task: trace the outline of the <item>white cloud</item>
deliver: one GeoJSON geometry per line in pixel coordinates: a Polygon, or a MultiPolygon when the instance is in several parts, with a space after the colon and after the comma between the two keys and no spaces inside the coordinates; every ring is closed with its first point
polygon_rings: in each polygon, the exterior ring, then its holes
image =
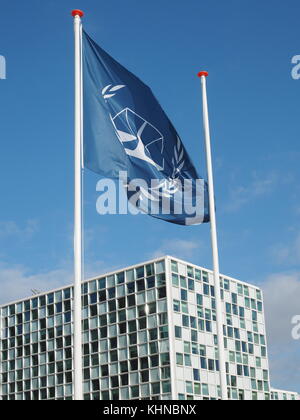
{"type": "Polygon", "coordinates": [[[260,176],[254,171],[252,174],[252,180],[249,185],[245,186],[234,186],[230,188],[229,195],[229,201],[227,205],[225,205],[225,210],[228,212],[234,212],[238,210],[249,202],[258,197],[261,197],[272,192],[276,186],[278,182],[278,176],[274,173],[270,173],[264,177],[260,176]]]}
{"type": "Polygon", "coordinates": [[[35,289],[41,291],[41,292],[56,288],[72,282],[72,275],[70,270],[63,268],[42,272],[35,274],[31,274],[28,269],[21,265],[9,266],[8,264],[1,262],[0,265],[0,270],[1,304],[6,303],[10,301],[20,299],[32,295],[31,289],[35,289]]]}
{"type": "Polygon", "coordinates": [[[300,391],[300,341],[293,340],[291,332],[293,327],[291,322],[293,315],[300,315],[300,272],[276,273],[268,277],[266,281],[261,285],[264,292],[266,319],[266,327],[268,339],[270,363],[271,381],[272,386],[282,388],[300,391]]]}
{"type": "Polygon", "coordinates": [[[193,256],[194,252],[200,248],[203,247],[203,243],[201,241],[176,239],[170,239],[162,242],[160,246],[157,250],[152,253],[151,258],[155,258],[160,257],[165,255],[169,255],[183,259],[184,258],[188,258],[193,256]]]}
{"type": "Polygon", "coordinates": [[[291,319],[296,314],[300,314],[300,272],[288,273],[285,273],[274,274],[268,277],[267,281],[262,284],[264,295],[267,316],[270,324],[267,328],[272,335],[272,340],[277,344],[291,339],[291,319]]]}
{"type": "MultiPolygon", "coordinates": [[[[0,262],[0,287],[1,291],[0,298],[0,304],[4,304],[16,300],[28,297],[32,295],[32,290],[36,290],[40,292],[45,292],[49,290],[58,288],[73,283],[74,278],[73,273],[73,268],[72,264],[67,263],[63,266],[52,270],[47,270],[36,273],[32,273],[28,268],[21,265],[10,265],[4,262],[0,262]]],[[[94,261],[86,264],[85,271],[85,279],[97,276],[115,269],[115,267],[106,267],[102,261],[94,261]]]]}

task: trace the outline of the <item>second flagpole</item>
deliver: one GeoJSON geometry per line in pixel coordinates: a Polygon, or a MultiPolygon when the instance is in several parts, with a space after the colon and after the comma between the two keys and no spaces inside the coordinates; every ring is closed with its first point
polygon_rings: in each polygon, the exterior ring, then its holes
{"type": "Polygon", "coordinates": [[[83,12],[79,10],[73,10],[72,15],[74,19],[75,60],[75,142],[74,146],[75,150],[74,159],[74,287],[73,312],[74,316],[73,325],[73,351],[74,387],[73,391],[75,400],[83,400],[82,367],[82,337],[81,314],[81,289],[83,273],[83,265],[82,260],[83,256],[82,247],[82,30],[81,19],[83,12]]]}
{"type": "Polygon", "coordinates": [[[208,179],[209,201],[210,222],[211,232],[211,238],[213,258],[213,267],[215,291],[217,327],[217,331],[219,355],[219,369],[220,377],[221,399],[226,400],[228,399],[226,370],[226,363],[223,328],[223,305],[221,297],[219,262],[218,247],[216,223],[213,176],[212,161],[211,148],[210,133],[208,113],[208,108],[206,86],[206,78],[209,74],[205,71],[203,71],[198,74],[201,80],[203,111],[203,119],[205,143],[208,179]]]}

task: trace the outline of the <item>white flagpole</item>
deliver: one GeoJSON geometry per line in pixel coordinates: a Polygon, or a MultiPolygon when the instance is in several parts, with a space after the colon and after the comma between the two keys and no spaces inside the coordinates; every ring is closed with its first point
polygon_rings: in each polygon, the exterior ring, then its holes
{"type": "Polygon", "coordinates": [[[74,318],[73,326],[74,330],[73,337],[73,348],[74,354],[73,358],[74,364],[74,400],[83,400],[82,367],[82,338],[81,315],[81,302],[82,266],[82,36],[81,19],[83,12],[79,10],[73,10],[72,15],[74,18],[75,57],[75,151],[74,174],[74,253],[74,298],[73,302],[74,306],[73,310],[74,318]]]}
{"type": "Polygon", "coordinates": [[[209,75],[204,70],[197,75],[201,78],[203,110],[203,119],[205,142],[207,166],[208,178],[209,200],[210,221],[211,231],[211,238],[213,258],[213,266],[215,290],[216,310],[219,357],[220,389],[221,387],[221,400],[228,400],[226,372],[226,363],[224,343],[223,324],[223,305],[221,297],[218,248],[216,222],[213,175],[210,134],[206,86],[206,77],[209,75]]]}

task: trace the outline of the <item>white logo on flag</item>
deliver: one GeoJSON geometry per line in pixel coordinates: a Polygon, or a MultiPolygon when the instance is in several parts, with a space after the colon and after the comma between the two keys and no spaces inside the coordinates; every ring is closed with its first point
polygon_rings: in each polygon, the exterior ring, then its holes
{"type": "Polygon", "coordinates": [[[137,158],[149,163],[154,166],[161,172],[164,168],[164,160],[163,156],[164,144],[164,137],[154,126],[136,113],[128,108],[125,108],[113,117],[112,120],[117,135],[124,148],[127,155],[137,158]],[[155,154],[157,158],[153,158],[155,154]]]}
{"type": "Polygon", "coordinates": [[[112,84],[110,84],[108,85],[102,89],[102,95],[104,99],[107,99],[112,97],[115,96],[116,92],[120,89],[125,87],[125,85],[117,85],[112,87],[111,88],[112,84]]]}
{"type": "MultiPolygon", "coordinates": [[[[161,132],[151,123],[127,107],[117,113],[114,117],[110,114],[111,120],[117,136],[124,148],[127,155],[144,161],[154,166],[159,171],[164,171],[165,163],[163,155],[165,139],[161,132]]],[[[141,187],[141,199],[146,198],[157,202],[161,196],[170,197],[182,189],[182,184],[179,178],[185,163],[184,154],[184,149],[178,135],[177,142],[174,148],[173,157],[171,161],[173,166],[172,175],[167,179],[162,180],[159,184],[147,190],[141,187]]],[[[114,97],[118,90],[125,87],[125,85],[117,85],[112,87],[111,83],[101,90],[104,100],[114,97]]]]}

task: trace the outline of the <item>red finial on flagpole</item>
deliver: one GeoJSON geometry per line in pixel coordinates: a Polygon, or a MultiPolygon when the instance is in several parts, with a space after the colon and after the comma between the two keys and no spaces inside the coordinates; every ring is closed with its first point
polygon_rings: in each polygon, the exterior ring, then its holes
{"type": "Polygon", "coordinates": [[[202,71],[198,73],[198,77],[202,77],[203,76],[207,77],[208,76],[208,72],[206,71],[202,71]]]}
{"type": "Polygon", "coordinates": [[[76,9],[71,12],[71,13],[73,17],[77,16],[81,17],[80,18],[84,16],[84,12],[78,9],[76,9]]]}

